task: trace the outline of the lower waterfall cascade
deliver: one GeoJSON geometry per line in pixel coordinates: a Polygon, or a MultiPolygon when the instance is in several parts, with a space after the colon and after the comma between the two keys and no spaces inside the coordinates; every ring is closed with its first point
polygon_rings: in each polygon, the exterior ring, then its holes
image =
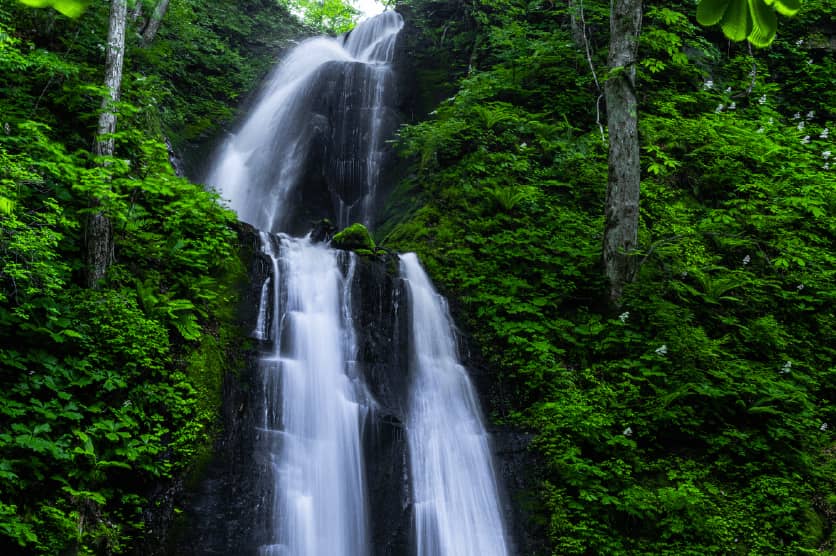
{"type": "Polygon", "coordinates": [[[444,299],[437,294],[414,253],[408,253],[400,257],[401,274],[407,283],[411,320],[411,364],[412,384],[407,425],[414,496],[417,551],[418,555],[506,556],[508,552],[488,438],[480,414],[480,407],[468,375],[458,358],[452,324],[444,299]]]}
{"type": "Polygon", "coordinates": [[[363,362],[370,356],[360,347],[359,307],[370,301],[359,294],[358,254],[334,249],[311,235],[298,235],[314,208],[297,206],[318,194],[310,192],[311,182],[321,185],[317,215],[344,227],[353,222],[372,223],[378,200],[386,140],[392,135],[392,61],[402,18],[391,10],[364,22],[344,37],[308,39],[291,51],[277,67],[243,125],[219,147],[206,181],[227,198],[241,219],[259,229],[261,281],[253,286],[257,303],[257,319],[250,335],[258,342],[257,375],[252,386],[255,423],[253,450],[258,472],[254,533],[236,548],[236,553],[263,556],[356,556],[394,554],[425,556],[506,556],[510,551],[489,441],[474,388],[456,353],[454,327],[445,305],[413,253],[400,256],[400,273],[392,278],[389,307],[383,307],[406,333],[384,338],[392,350],[408,353],[404,363],[388,370],[404,388],[375,384],[363,362]],[[395,477],[382,498],[397,501],[410,522],[404,525],[409,546],[378,544],[381,514],[369,493],[378,479],[370,469],[373,458],[376,467],[395,477]],[[387,442],[386,456],[374,448],[375,442],[387,442]],[[381,390],[392,400],[382,402],[381,390]]]}

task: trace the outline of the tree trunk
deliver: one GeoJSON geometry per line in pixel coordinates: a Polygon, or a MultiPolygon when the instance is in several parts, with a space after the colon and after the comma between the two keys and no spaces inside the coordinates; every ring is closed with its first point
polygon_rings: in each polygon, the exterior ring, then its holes
{"type": "MultiPolygon", "coordinates": [[[[112,135],[116,130],[116,119],[115,104],[119,101],[125,47],[127,0],[111,0],[105,75],[105,86],[108,92],[102,103],[102,111],[99,119],[95,150],[98,156],[113,156],[115,142],[112,135]]],[[[86,224],[86,285],[94,289],[104,277],[112,261],[114,252],[112,226],[110,219],[100,210],[88,217],[86,224]]],[[[93,209],[100,209],[101,203],[100,199],[92,199],[93,209]]]]}
{"type": "Polygon", "coordinates": [[[132,11],[131,10],[129,19],[132,24],[136,24],[137,21],[142,17],[143,13],[143,5],[141,0],[137,0],[132,11]]]}
{"type": "Polygon", "coordinates": [[[603,248],[603,260],[606,276],[609,282],[609,301],[614,306],[618,306],[625,284],[633,279],[636,269],[636,257],[640,180],[639,142],[637,124],[636,69],[638,43],[642,16],[642,0],[611,0],[610,41],[608,60],[610,74],[605,83],[605,90],[609,136],[608,178],[605,213],[605,230],[603,248]]]}
{"type": "Polygon", "coordinates": [[[148,24],[143,33],[142,42],[143,46],[149,45],[153,40],[167,11],[169,4],[169,0],[159,0],[149,21],[148,24]]]}
{"type": "Polygon", "coordinates": [[[573,40],[577,48],[581,49],[585,48],[584,41],[584,37],[585,29],[584,29],[582,12],[583,8],[583,0],[569,0],[568,5],[569,3],[570,26],[573,40]]]}

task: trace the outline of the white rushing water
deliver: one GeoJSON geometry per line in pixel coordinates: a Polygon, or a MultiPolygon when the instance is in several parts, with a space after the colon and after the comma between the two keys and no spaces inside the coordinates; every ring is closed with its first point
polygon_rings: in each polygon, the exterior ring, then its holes
{"type": "Polygon", "coordinates": [[[353,375],[354,335],[345,317],[351,313],[349,291],[354,265],[354,257],[304,239],[262,235],[262,249],[273,264],[274,293],[261,299],[272,299],[271,314],[280,316],[273,320],[269,336],[273,348],[260,359],[265,396],[262,434],[270,455],[274,484],[271,543],[260,548],[260,556],[361,556],[369,553],[366,517],[367,513],[361,436],[367,410],[360,381],[353,375]],[[349,257],[347,275],[341,273],[340,256],[349,257]]]}
{"type": "Polygon", "coordinates": [[[444,300],[435,290],[415,255],[411,253],[401,256],[401,274],[407,285],[412,338],[411,359],[412,380],[407,424],[414,502],[417,556],[506,556],[508,552],[489,440],[483,424],[478,400],[465,368],[459,363],[451,319],[444,300]]]}
{"type": "MultiPolygon", "coordinates": [[[[335,38],[319,37],[306,40],[293,49],[271,74],[256,104],[237,132],[229,137],[221,147],[205,179],[207,184],[216,188],[242,220],[261,230],[276,232],[286,231],[289,198],[297,186],[310,154],[310,144],[316,134],[338,135],[336,144],[349,146],[352,155],[329,160],[340,183],[359,177],[363,183],[361,198],[350,205],[336,206],[338,225],[347,226],[351,219],[368,222],[379,179],[380,165],[385,138],[381,132],[384,122],[383,90],[390,76],[396,36],[404,24],[401,16],[392,10],[360,23],[349,35],[335,38]],[[348,81],[360,77],[361,98],[353,102],[363,107],[363,125],[329,129],[328,119],[314,110],[325,65],[335,62],[343,63],[344,78],[348,81]],[[362,64],[361,72],[351,71],[350,64],[362,64]]],[[[344,104],[349,99],[343,98],[335,112],[344,113],[358,108],[344,104]]],[[[343,94],[359,84],[349,82],[343,94]]]]}

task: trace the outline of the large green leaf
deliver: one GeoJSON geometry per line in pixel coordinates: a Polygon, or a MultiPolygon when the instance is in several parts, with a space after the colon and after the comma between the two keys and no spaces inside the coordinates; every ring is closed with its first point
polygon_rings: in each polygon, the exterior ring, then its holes
{"type": "Polygon", "coordinates": [[[32,7],[41,8],[51,6],[62,14],[72,18],[77,18],[85,11],[89,4],[89,0],[18,0],[24,4],[32,7]]]}
{"type": "Polygon", "coordinates": [[[800,9],[801,5],[801,0],[774,0],[774,7],[776,11],[782,15],[787,16],[792,16],[796,14],[800,9]]]}
{"type": "Polygon", "coordinates": [[[14,201],[5,197],[0,196],[0,213],[11,214],[13,210],[15,205],[14,201]]]}
{"type": "Polygon", "coordinates": [[[748,37],[749,42],[753,45],[759,47],[766,47],[772,42],[776,34],[777,28],[777,17],[774,10],[765,4],[763,0],[749,0],[749,7],[752,18],[752,30],[748,37]]]}
{"type": "Polygon", "coordinates": [[[729,0],[702,0],[697,7],[697,20],[701,25],[708,26],[714,25],[720,22],[724,15],[729,5],[729,0]]]}
{"type": "Polygon", "coordinates": [[[752,21],[747,0],[731,0],[721,22],[721,27],[725,35],[730,39],[734,41],[741,41],[747,38],[752,28],[752,21]]]}

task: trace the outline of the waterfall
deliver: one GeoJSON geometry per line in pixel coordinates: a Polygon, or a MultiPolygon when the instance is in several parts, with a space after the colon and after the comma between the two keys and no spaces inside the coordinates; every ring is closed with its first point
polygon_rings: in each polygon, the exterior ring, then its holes
{"type": "Polygon", "coordinates": [[[374,223],[388,140],[395,130],[393,61],[397,36],[404,23],[399,14],[390,11],[368,20],[345,36],[304,40],[272,71],[246,120],[220,145],[206,178],[243,220],[259,229],[261,267],[251,295],[258,304],[251,332],[260,349],[252,401],[254,421],[253,460],[257,475],[243,491],[255,493],[251,520],[233,518],[227,534],[208,549],[198,546],[186,549],[198,553],[274,556],[362,556],[416,553],[420,556],[499,556],[508,554],[486,433],[468,376],[456,358],[449,316],[413,254],[402,257],[402,276],[409,292],[409,311],[397,307],[401,289],[379,264],[389,294],[365,295],[355,285],[375,274],[352,254],[337,250],[306,235],[314,221],[329,218],[342,228],[354,222],[374,223]],[[411,344],[412,365],[406,364],[405,346],[411,344]],[[369,356],[369,351],[389,349],[390,353],[369,356]],[[410,326],[398,318],[412,315],[410,326]],[[374,334],[360,327],[376,327],[374,334]]]}
{"type": "Polygon", "coordinates": [[[504,556],[508,554],[488,436],[482,422],[480,407],[468,375],[458,358],[451,319],[444,300],[435,290],[414,253],[401,255],[401,273],[407,284],[411,316],[411,365],[412,381],[407,422],[414,500],[417,552],[418,556],[504,556]]]}
{"type": "Polygon", "coordinates": [[[309,238],[274,237],[262,232],[262,250],[272,263],[274,280],[271,314],[281,316],[273,320],[270,334],[271,346],[259,361],[264,391],[262,437],[272,468],[273,502],[269,543],[259,549],[260,556],[360,556],[368,554],[364,468],[361,451],[361,429],[369,405],[363,401],[364,390],[349,364],[354,355],[353,331],[345,317],[351,313],[349,291],[354,265],[354,256],[311,242],[309,238]],[[340,257],[348,258],[348,271],[343,275],[340,257]]]}
{"type": "Polygon", "coordinates": [[[393,72],[391,66],[397,34],[404,24],[398,12],[388,11],[364,22],[347,35],[338,38],[320,37],[305,40],[290,52],[270,75],[254,108],[235,134],[224,141],[205,179],[206,183],[217,188],[242,220],[261,230],[276,232],[306,231],[310,223],[303,220],[312,207],[328,210],[341,228],[355,221],[371,224],[385,143],[396,124],[387,97],[392,95],[393,72]],[[309,187],[309,181],[321,181],[323,188],[309,187]],[[310,190],[324,189],[318,197],[311,198],[310,190]]]}

